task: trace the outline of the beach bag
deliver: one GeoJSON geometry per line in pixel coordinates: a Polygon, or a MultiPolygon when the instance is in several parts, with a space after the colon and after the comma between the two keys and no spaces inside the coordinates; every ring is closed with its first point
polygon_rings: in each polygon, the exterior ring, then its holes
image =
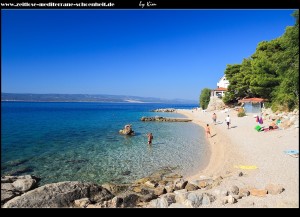
{"type": "Polygon", "coordinates": [[[254,129],[258,131],[258,132],[261,131],[261,126],[257,125],[254,129]]]}

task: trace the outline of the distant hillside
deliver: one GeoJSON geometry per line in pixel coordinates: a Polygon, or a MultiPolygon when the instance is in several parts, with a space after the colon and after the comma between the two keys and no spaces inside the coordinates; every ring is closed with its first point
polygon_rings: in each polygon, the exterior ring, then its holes
{"type": "Polygon", "coordinates": [[[91,94],[33,94],[5,93],[1,93],[1,101],[15,101],[38,102],[121,102],[144,103],[163,103],[186,104],[197,104],[197,101],[178,99],[172,99],[172,100],[150,97],[145,97],[131,96],[121,95],[91,94]]]}

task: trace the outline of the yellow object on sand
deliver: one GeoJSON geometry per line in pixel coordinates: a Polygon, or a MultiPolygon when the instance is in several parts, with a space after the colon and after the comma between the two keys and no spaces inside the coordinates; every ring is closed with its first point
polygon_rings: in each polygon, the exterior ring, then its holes
{"type": "Polygon", "coordinates": [[[249,169],[249,170],[253,169],[257,169],[258,167],[254,165],[239,165],[237,166],[238,165],[234,166],[235,168],[244,169],[249,169]]]}

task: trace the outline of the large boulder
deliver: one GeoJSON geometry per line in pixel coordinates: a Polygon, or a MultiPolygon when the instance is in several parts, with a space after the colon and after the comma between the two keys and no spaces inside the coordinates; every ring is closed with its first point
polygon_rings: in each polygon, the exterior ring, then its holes
{"type": "Polygon", "coordinates": [[[109,183],[105,183],[101,186],[104,188],[108,190],[113,194],[116,195],[121,193],[127,191],[130,186],[126,184],[119,184],[109,183]]]}
{"type": "Polygon", "coordinates": [[[110,200],[113,196],[108,190],[96,184],[90,183],[74,182],[68,181],[66,182],[62,182],[44,185],[44,186],[37,188],[22,195],[14,198],[3,205],[3,208],[40,208],[63,207],[74,207],[74,201],[83,198],[89,198],[93,202],[101,202],[106,200],[110,200]]]}
{"type": "Polygon", "coordinates": [[[148,206],[150,208],[168,208],[169,205],[167,200],[165,199],[167,198],[158,198],[156,199],[151,201],[148,206]]]}
{"type": "Polygon", "coordinates": [[[17,190],[24,193],[25,192],[29,191],[31,189],[35,186],[36,182],[36,180],[34,179],[19,179],[15,181],[12,184],[16,190],[17,190]]]}
{"type": "Polygon", "coordinates": [[[208,105],[206,111],[210,111],[221,110],[225,109],[226,106],[225,105],[223,101],[221,101],[223,100],[217,97],[210,97],[210,100],[208,105]]]}
{"type": "Polygon", "coordinates": [[[135,132],[132,130],[128,130],[130,131],[123,129],[118,131],[120,132],[118,133],[125,135],[135,135],[135,132]]]}
{"type": "Polygon", "coordinates": [[[129,191],[125,192],[124,192],[118,195],[118,198],[120,198],[120,207],[124,208],[131,207],[137,207],[138,204],[142,202],[148,202],[152,200],[157,198],[158,197],[151,192],[147,193],[149,194],[144,195],[142,194],[129,191]]]}
{"type": "Polygon", "coordinates": [[[13,198],[22,194],[37,187],[37,185],[40,180],[41,179],[32,175],[26,175],[24,176],[2,176],[1,179],[1,205],[2,205],[13,198]]]}

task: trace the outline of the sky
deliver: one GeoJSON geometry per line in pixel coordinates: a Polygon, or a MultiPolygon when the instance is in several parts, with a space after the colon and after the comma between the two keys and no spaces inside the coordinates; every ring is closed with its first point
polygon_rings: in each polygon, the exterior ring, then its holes
{"type": "Polygon", "coordinates": [[[141,9],[135,10],[36,10],[2,10],[1,37],[1,60],[2,64],[1,75],[1,91],[5,93],[50,93],[73,94],[100,94],[123,95],[147,97],[156,97],[166,99],[184,99],[198,101],[202,88],[215,89],[218,81],[224,75],[227,64],[240,64],[244,58],[249,58],[254,52],[259,42],[272,40],[282,35],[286,27],[294,25],[295,21],[291,15],[294,10],[257,10],[252,9],[244,10],[202,10],[145,10],[141,9]]]}

